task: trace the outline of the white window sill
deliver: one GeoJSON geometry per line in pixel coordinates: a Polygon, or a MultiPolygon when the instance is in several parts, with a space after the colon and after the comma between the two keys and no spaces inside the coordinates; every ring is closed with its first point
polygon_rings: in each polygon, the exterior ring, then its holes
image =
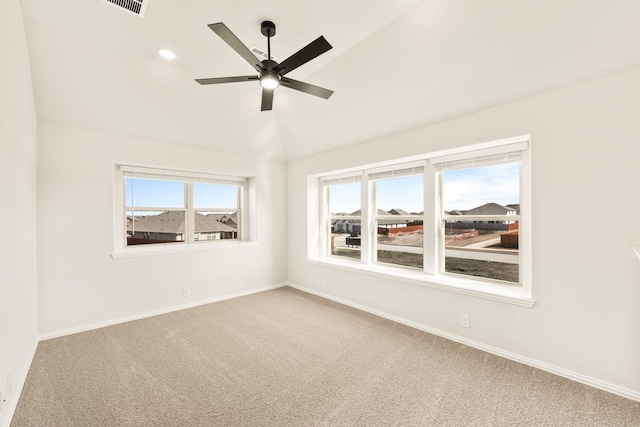
{"type": "Polygon", "coordinates": [[[233,249],[250,247],[259,245],[257,241],[228,241],[226,242],[216,242],[186,243],[165,243],[154,245],[139,245],[130,248],[115,250],[111,255],[113,259],[117,259],[171,254],[182,253],[233,249]]]}
{"type": "Polygon", "coordinates": [[[420,271],[413,271],[396,267],[377,265],[367,265],[354,261],[331,258],[308,258],[310,263],[391,280],[395,280],[414,285],[423,286],[440,290],[478,297],[507,303],[532,308],[535,302],[530,293],[521,287],[495,284],[451,276],[437,276],[426,274],[420,271]]]}

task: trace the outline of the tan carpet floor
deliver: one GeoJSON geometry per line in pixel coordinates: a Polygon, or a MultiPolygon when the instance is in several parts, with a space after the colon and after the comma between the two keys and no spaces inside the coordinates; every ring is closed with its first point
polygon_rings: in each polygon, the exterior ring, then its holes
{"type": "Polygon", "coordinates": [[[582,426],[640,426],[640,403],[626,399],[293,289],[280,289],[40,342],[11,426],[62,426],[67,427],[114,426],[582,426]]]}

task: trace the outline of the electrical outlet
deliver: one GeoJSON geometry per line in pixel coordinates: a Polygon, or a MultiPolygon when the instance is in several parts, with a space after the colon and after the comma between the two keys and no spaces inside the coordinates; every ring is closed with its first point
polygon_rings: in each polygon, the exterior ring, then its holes
{"type": "Polygon", "coordinates": [[[324,278],[323,277],[322,288],[327,288],[327,280],[328,279],[324,278]]]}
{"type": "Polygon", "coordinates": [[[12,390],[12,373],[10,372],[7,376],[6,381],[7,393],[10,393],[12,390]]]}
{"type": "Polygon", "coordinates": [[[189,287],[186,287],[182,288],[182,296],[184,297],[186,297],[190,296],[190,289],[189,287]]]}
{"type": "Polygon", "coordinates": [[[460,317],[460,326],[467,328],[471,327],[470,326],[470,316],[466,314],[461,314],[460,317]]]}

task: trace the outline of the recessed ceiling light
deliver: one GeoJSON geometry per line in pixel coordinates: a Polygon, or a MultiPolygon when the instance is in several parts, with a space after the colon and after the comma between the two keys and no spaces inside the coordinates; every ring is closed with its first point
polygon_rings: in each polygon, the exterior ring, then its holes
{"type": "Polygon", "coordinates": [[[159,55],[166,60],[172,60],[176,58],[176,54],[173,52],[169,50],[165,49],[162,49],[158,51],[159,55]]]}

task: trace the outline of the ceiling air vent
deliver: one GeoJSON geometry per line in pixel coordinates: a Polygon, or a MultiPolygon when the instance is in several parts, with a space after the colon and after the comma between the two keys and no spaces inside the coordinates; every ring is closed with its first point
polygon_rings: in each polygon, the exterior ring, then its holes
{"type": "MultiPolygon", "coordinates": [[[[268,53],[254,45],[250,46],[250,51],[255,54],[258,58],[262,60],[269,59],[268,57],[268,53]]],[[[277,62],[277,57],[273,55],[271,55],[271,59],[277,62]]]]}
{"type": "Polygon", "coordinates": [[[117,6],[137,15],[141,17],[144,15],[145,7],[146,5],[145,0],[104,0],[107,2],[117,6]]]}

